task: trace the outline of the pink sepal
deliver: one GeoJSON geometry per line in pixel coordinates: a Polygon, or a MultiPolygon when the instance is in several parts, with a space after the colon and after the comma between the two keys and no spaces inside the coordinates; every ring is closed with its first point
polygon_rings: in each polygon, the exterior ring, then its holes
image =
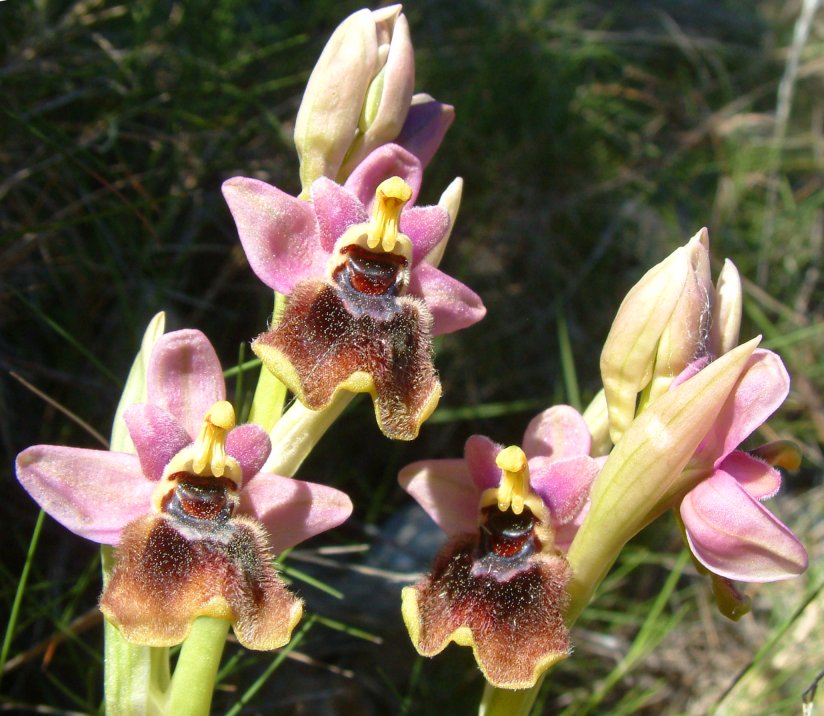
{"type": "Polygon", "coordinates": [[[299,281],[321,275],[325,271],[326,255],[318,243],[316,218],[311,204],[288,194],[262,181],[244,177],[235,177],[224,182],[222,190],[237,227],[239,237],[252,270],[266,285],[283,294],[289,294],[299,281]]]}
{"type": "Polygon", "coordinates": [[[778,408],[787,396],[790,384],[789,376],[781,360],[776,354],[764,349],[756,349],[749,359],[746,367],[739,380],[695,454],[696,458],[712,461],[715,467],[740,444],[778,408]]]}
{"type": "Polygon", "coordinates": [[[268,533],[273,552],[277,554],[290,547],[319,533],[337,526],[346,520],[352,512],[352,502],[345,493],[330,487],[267,473],[260,473],[241,491],[239,511],[251,515],[263,524],[268,533]]]}
{"type": "Polygon", "coordinates": [[[423,460],[409,465],[402,469],[399,475],[400,484],[421,506],[439,527],[450,536],[473,531],[477,528],[479,499],[482,491],[470,475],[466,460],[460,459],[423,460]]]}
{"type": "Polygon", "coordinates": [[[807,551],[787,527],[741,487],[732,475],[717,469],[714,474],[687,494],[681,504],[680,513],[685,526],[689,546],[696,558],[708,569],[726,578],[750,582],[770,582],[797,576],[807,568],[807,551]]]}
{"type": "Polygon", "coordinates": [[[412,272],[410,283],[410,294],[422,296],[433,316],[432,335],[447,334],[468,327],[481,320],[486,315],[486,310],[479,296],[465,285],[434,267],[426,263],[419,263],[412,272]]]}
{"type": "Polygon", "coordinates": [[[761,459],[742,451],[735,450],[721,462],[718,468],[733,476],[742,488],[746,490],[752,497],[760,501],[773,497],[781,487],[781,473],[761,459]]]}
{"type": "Polygon", "coordinates": [[[436,152],[455,117],[454,107],[436,101],[425,95],[416,95],[413,99],[405,122],[398,137],[395,141],[418,158],[423,167],[427,166],[436,152]]]}
{"type": "Polygon", "coordinates": [[[522,447],[527,457],[544,456],[557,460],[568,457],[586,455],[590,453],[591,439],[588,427],[581,414],[569,405],[556,405],[540,413],[531,420],[524,434],[522,447]]]}
{"type": "Polygon", "coordinates": [[[412,195],[408,205],[415,204],[421,187],[423,170],[420,161],[412,154],[396,144],[385,144],[371,152],[354,170],[343,185],[357,196],[370,214],[378,185],[386,179],[397,176],[404,180],[412,189],[412,195]]]}
{"type": "Polygon", "coordinates": [[[225,385],[220,362],[211,344],[203,333],[194,329],[185,329],[163,335],[158,341],[152,353],[147,374],[148,403],[163,408],[174,416],[193,439],[198,435],[205,415],[214,402],[225,399],[225,385]]]}
{"type": "Polygon", "coordinates": [[[151,495],[156,484],[143,478],[138,457],[130,454],[58,446],[38,445],[26,449],[17,456],[16,467],[18,480],[35,501],[59,523],[76,534],[102,544],[118,544],[122,529],[129,523],[149,511],[151,495]]]}

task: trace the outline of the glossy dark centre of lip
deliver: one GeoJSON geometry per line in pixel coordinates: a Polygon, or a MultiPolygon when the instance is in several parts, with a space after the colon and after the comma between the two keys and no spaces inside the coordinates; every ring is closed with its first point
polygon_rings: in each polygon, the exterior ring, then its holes
{"type": "Polygon", "coordinates": [[[343,281],[359,293],[371,296],[380,296],[384,295],[397,296],[399,292],[399,286],[402,270],[406,263],[404,257],[387,253],[377,254],[369,251],[359,246],[349,246],[343,250],[347,257],[344,263],[335,273],[335,277],[339,284],[343,281]]]}
{"type": "Polygon", "coordinates": [[[482,509],[482,517],[481,538],[479,547],[482,556],[492,555],[504,559],[510,559],[528,556],[540,550],[540,543],[534,532],[535,519],[529,508],[525,507],[521,515],[516,515],[512,510],[500,511],[496,505],[482,509]]]}
{"type": "Polygon", "coordinates": [[[176,479],[178,484],[169,494],[164,501],[163,506],[164,511],[182,519],[190,519],[215,522],[225,522],[231,517],[234,507],[229,492],[232,486],[231,482],[222,478],[202,477],[183,472],[174,474],[170,479],[176,479]]]}

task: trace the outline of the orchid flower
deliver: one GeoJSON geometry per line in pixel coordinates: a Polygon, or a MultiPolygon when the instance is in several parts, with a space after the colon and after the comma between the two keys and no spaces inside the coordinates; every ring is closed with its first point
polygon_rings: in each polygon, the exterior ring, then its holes
{"type": "Polygon", "coordinates": [[[278,579],[270,557],[307,538],[341,523],[351,512],[351,502],[343,493],[328,487],[259,472],[270,451],[269,437],[256,425],[235,425],[234,409],[226,400],[221,366],[211,345],[200,331],[184,330],[163,335],[156,343],[148,367],[148,403],[130,406],[123,415],[137,454],[44,445],[31,446],[17,457],[17,479],[45,511],[75,534],[105,545],[117,545],[115,566],[100,601],[101,609],[128,641],[150,646],[167,646],[184,641],[196,616],[210,616],[230,621],[241,644],[253,649],[273,649],[286,644],[302,612],[302,602],[291,594],[278,579]]]}
{"type": "MultiPolygon", "coordinates": [[[[289,298],[284,311],[272,328],[258,337],[251,347],[269,369],[311,410],[325,409],[340,390],[371,393],[377,419],[382,432],[395,439],[412,439],[438,402],[441,390],[432,359],[431,336],[458,330],[479,321],[486,311],[475,292],[436,269],[451,229],[450,210],[441,206],[412,207],[420,188],[422,168],[418,159],[397,145],[386,145],[371,154],[342,186],[322,176],[311,185],[311,204],[291,196],[261,181],[239,177],[224,182],[223,191],[238,228],[240,239],[252,269],[265,284],[289,298]]],[[[454,191],[446,190],[447,201],[454,202],[454,191]]]]}
{"type": "MultiPolygon", "coordinates": [[[[746,370],[685,469],[685,474],[707,476],[683,496],[679,509],[688,545],[695,558],[709,571],[725,580],[767,582],[790,578],[802,573],[808,567],[806,550],[791,531],[762,505],[761,501],[774,496],[780,488],[781,475],[765,458],[781,462],[794,453],[786,450],[774,451],[769,445],[748,453],[737,447],[782,404],[789,391],[789,376],[780,358],[768,350],[756,350],[751,357],[746,370]]],[[[715,586],[720,605],[727,615],[736,618],[746,612],[732,591],[716,580],[715,586]]],[[[707,362],[698,361],[677,378],[673,385],[687,383],[707,362]]]]}
{"type": "Polygon", "coordinates": [[[720,574],[759,582],[799,573],[806,567],[806,553],[790,532],[757,502],[777,489],[781,477],[765,463],[734,449],[775,410],[786,394],[788,379],[779,359],[768,351],[756,350],[758,338],[734,348],[716,360],[694,363],[672,383],[669,391],[651,403],[631,424],[613,449],[592,488],[590,509],[567,553],[575,575],[570,587],[573,597],[572,618],[577,617],[626,542],[669,508],[679,506],[696,557],[720,574]]]}
{"type": "Polygon", "coordinates": [[[401,484],[451,538],[435,559],[431,575],[418,585],[403,589],[403,615],[413,643],[421,655],[432,656],[443,650],[450,641],[471,647],[487,681],[500,688],[520,689],[532,687],[542,672],[569,654],[570,646],[565,620],[568,597],[565,589],[571,573],[564,554],[586,510],[589,489],[603,461],[589,458],[590,436],[582,416],[569,406],[555,406],[538,415],[529,425],[523,438],[523,448],[512,446],[505,448],[480,435],[468,439],[463,460],[427,460],[409,465],[398,475],[401,484]]]}

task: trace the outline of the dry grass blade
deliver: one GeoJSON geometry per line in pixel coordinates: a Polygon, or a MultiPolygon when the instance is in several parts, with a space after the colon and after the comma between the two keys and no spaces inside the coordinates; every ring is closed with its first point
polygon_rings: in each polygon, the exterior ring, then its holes
{"type": "Polygon", "coordinates": [[[12,377],[37,396],[63,414],[79,426],[92,437],[99,442],[104,449],[108,449],[109,445],[108,440],[103,436],[89,424],[69,409],[39,389],[14,371],[8,372],[12,377]]]}

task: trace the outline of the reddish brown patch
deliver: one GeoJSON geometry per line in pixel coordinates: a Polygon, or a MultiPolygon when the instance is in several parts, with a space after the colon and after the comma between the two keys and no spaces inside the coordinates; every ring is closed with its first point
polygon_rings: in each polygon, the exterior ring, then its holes
{"type": "Polygon", "coordinates": [[[239,641],[248,648],[268,650],[287,644],[294,620],[293,613],[299,602],[280,582],[272,564],[264,529],[250,518],[236,517],[224,523],[208,522],[194,526],[170,514],[144,516],[126,527],[116,554],[115,568],[100,601],[101,608],[107,618],[119,628],[128,641],[151,646],[166,646],[180,643],[187,635],[192,622],[198,616],[213,616],[231,621],[239,641]]]}
{"type": "Polygon", "coordinates": [[[206,521],[226,522],[232,515],[237,502],[237,488],[230,479],[207,476],[199,476],[184,472],[172,474],[169,479],[179,483],[162,500],[162,510],[179,518],[206,521]]]}
{"type": "Polygon", "coordinates": [[[540,551],[541,544],[534,530],[536,521],[530,509],[526,506],[519,516],[510,511],[501,511],[496,505],[482,509],[482,523],[481,538],[479,548],[481,555],[488,555],[493,558],[498,557],[506,559],[525,558],[532,554],[540,551]]]}
{"type": "Polygon", "coordinates": [[[291,295],[282,319],[274,328],[258,337],[256,344],[270,346],[280,351],[293,366],[299,378],[303,401],[307,407],[317,410],[326,406],[339,385],[356,372],[363,371],[374,379],[376,399],[382,430],[391,437],[409,439],[417,435],[423,412],[441,388],[433,364],[430,332],[431,316],[422,301],[409,297],[350,295],[325,282],[307,281],[298,285],[291,295]]]}
{"type": "MultiPolygon", "coordinates": [[[[491,684],[511,688],[524,688],[534,682],[536,665],[550,657],[567,655],[570,647],[565,617],[569,601],[566,586],[572,574],[565,559],[559,555],[534,553],[528,548],[518,557],[512,558],[513,549],[506,548],[507,554],[481,553],[478,535],[463,535],[448,543],[436,558],[431,575],[416,587],[420,624],[418,651],[431,656],[441,651],[457,628],[467,627],[471,630],[476,647],[477,660],[491,684]]],[[[527,541],[517,539],[509,547],[519,543],[522,549],[529,546],[527,541]]]]}
{"type": "Polygon", "coordinates": [[[345,292],[348,286],[360,293],[372,296],[379,296],[383,295],[398,296],[400,292],[401,273],[407,262],[403,256],[387,253],[376,254],[356,245],[344,247],[342,251],[347,257],[346,261],[335,271],[334,278],[345,292]]]}

